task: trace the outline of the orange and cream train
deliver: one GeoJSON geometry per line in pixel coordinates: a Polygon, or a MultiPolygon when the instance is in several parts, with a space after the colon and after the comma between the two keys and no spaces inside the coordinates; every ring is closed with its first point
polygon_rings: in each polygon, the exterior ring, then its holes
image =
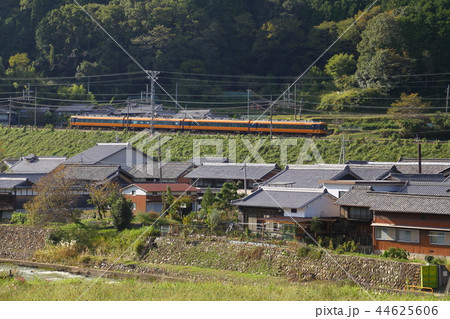
{"type": "Polygon", "coordinates": [[[272,126],[272,133],[285,134],[314,135],[327,135],[327,124],[323,122],[314,122],[272,121],[272,125],[268,120],[235,120],[229,119],[225,120],[205,119],[176,119],[158,118],[132,117],[122,116],[114,117],[92,116],[71,116],[70,124],[72,127],[89,128],[95,127],[100,128],[116,128],[121,129],[125,128],[136,129],[147,129],[152,128],[156,130],[206,131],[248,133],[269,133],[272,126]]]}

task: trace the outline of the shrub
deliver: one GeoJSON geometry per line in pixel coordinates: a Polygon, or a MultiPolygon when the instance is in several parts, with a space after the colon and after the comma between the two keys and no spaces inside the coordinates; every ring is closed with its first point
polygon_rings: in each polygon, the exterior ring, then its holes
{"type": "Polygon", "coordinates": [[[133,218],[132,207],[132,202],[128,200],[121,196],[111,205],[110,213],[112,217],[114,226],[118,231],[123,231],[131,226],[131,222],[133,218]]]}
{"type": "Polygon", "coordinates": [[[346,252],[355,252],[357,250],[357,246],[359,246],[354,242],[356,241],[350,240],[352,241],[347,241],[342,244],[342,249],[346,252]]]}
{"type": "Polygon", "coordinates": [[[299,247],[297,251],[297,256],[302,258],[307,257],[311,249],[309,247],[305,246],[303,247],[299,247]]]}
{"type": "Polygon", "coordinates": [[[148,226],[152,225],[160,216],[157,212],[152,211],[150,212],[139,212],[135,217],[135,222],[148,226]]]}
{"type": "Polygon", "coordinates": [[[391,247],[387,250],[383,252],[383,256],[388,258],[403,259],[408,259],[409,255],[409,253],[405,250],[404,249],[391,247]]]}
{"type": "Polygon", "coordinates": [[[28,222],[28,217],[26,213],[16,212],[14,212],[11,217],[11,223],[16,224],[24,224],[28,222]]]}

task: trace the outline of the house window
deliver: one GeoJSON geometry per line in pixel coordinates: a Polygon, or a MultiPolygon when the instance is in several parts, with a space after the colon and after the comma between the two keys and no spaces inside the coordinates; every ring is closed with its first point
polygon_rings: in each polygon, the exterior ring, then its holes
{"type": "Polygon", "coordinates": [[[296,208],[292,208],[291,211],[291,213],[297,213],[297,209],[296,208]]]}
{"type": "Polygon", "coordinates": [[[439,245],[450,245],[450,233],[446,232],[436,231],[431,231],[429,232],[430,244],[439,245]]]}
{"type": "Polygon", "coordinates": [[[339,199],[340,198],[345,194],[348,192],[346,191],[339,191],[338,194],[339,199]]]}
{"type": "Polygon", "coordinates": [[[136,210],[136,203],[133,203],[132,209],[135,210],[136,210]]]}
{"type": "Polygon", "coordinates": [[[406,242],[419,243],[420,239],[419,232],[419,230],[402,229],[398,229],[397,232],[397,240],[400,242],[406,242]]]}
{"type": "Polygon", "coordinates": [[[380,227],[375,227],[375,237],[377,240],[394,241],[395,241],[395,230],[394,228],[380,227]]]}
{"type": "Polygon", "coordinates": [[[157,192],[152,192],[152,195],[157,195],[157,192]]]}
{"type": "Polygon", "coordinates": [[[275,232],[280,230],[280,224],[278,223],[273,223],[273,231],[275,231],[275,232]]]}
{"type": "Polygon", "coordinates": [[[372,220],[373,216],[368,207],[349,207],[348,218],[351,219],[363,220],[368,221],[372,220]]]}

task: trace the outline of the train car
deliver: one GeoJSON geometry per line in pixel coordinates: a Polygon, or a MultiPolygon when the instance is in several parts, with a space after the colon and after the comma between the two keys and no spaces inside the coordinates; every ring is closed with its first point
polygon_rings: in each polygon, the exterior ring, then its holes
{"type": "Polygon", "coordinates": [[[221,120],[199,119],[174,119],[134,117],[127,118],[126,116],[114,117],[92,116],[72,116],[70,123],[72,127],[83,127],[114,128],[147,129],[151,128],[163,130],[178,130],[228,132],[269,133],[272,129],[272,133],[277,134],[316,135],[327,135],[327,124],[323,122],[304,122],[282,121],[262,121],[240,120],[221,120]]]}
{"type": "Polygon", "coordinates": [[[184,130],[201,131],[214,131],[237,132],[249,132],[250,126],[250,120],[221,120],[199,119],[184,119],[184,130]]]}
{"type": "Polygon", "coordinates": [[[272,129],[272,133],[291,134],[321,135],[327,135],[327,124],[323,122],[305,122],[283,121],[272,121],[272,122],[265,120],[263,121],[252,121],[252,124],[250,128],[250,132],[269,133],[272,129]]]}

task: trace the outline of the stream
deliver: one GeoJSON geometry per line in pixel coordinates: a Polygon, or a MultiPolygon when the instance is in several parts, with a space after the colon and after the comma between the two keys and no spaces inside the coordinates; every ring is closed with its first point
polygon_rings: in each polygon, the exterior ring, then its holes
{"type": "Polygon", "coordinates": [[[46,269],[30,267],[18,266],[11,264],[6,264],[0,263],[0,274],[5,275],[11,272],[14,277],[22,277],[27,280],[37,279],[36,278],[50,281],[75,278],[82,279],[92,279],[92,277],[88,277],[67,272],[50,270],[46,269]]]}

